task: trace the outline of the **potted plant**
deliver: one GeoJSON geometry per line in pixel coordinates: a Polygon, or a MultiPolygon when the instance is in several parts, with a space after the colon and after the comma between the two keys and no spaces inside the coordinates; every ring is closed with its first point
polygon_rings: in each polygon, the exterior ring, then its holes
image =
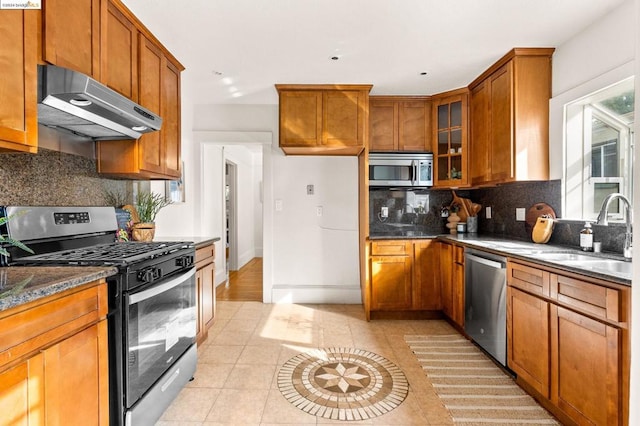
{"type": "Polygon", "coordinates": [[[155,233],[155,219],[158,212],[163,208],[172,203],[172,201],[167,199],[161,194],[149,192],[142,192],[138,194],[135,206],[135,211],[138,217],[133,216],[134,223],[132,231],[132,236],[135,241],[152,241],[155,233]]]}

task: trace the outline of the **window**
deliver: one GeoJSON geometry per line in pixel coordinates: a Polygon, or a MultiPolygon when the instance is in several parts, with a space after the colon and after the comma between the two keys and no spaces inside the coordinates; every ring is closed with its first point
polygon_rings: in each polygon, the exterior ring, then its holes
{"type": "MultiPolygon", "coordinates": [[[[634,82],[632,77],[565,105],[565,129],[566,135],[564,188],[566,217],[578,217],[589,220],[595,220],[605,197],[611,193],[621,193],[631,200],[633,189],[632,167],[634,139],[633,127],[634,119],[634,82]]],[[[624,210],[617,204],[612,204],[610,211],[612,220],[623,220],[624,210]]]]}

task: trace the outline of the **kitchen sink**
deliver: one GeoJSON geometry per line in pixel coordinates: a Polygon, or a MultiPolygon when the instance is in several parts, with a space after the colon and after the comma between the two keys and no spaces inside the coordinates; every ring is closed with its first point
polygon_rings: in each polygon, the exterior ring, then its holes
{"type": "Polygon", "coordinates": [[[632,263],[623,261],[613,260],[594,260],[586,262],[580,267],[608,273],[632,274],[632,263]]]}
{"type": "Polygon", "coordinates": [[[578,268],[621,277],[630,279],[632,272],[632,262],[622,261],[624,260],[607,259],[594,256],[566,252],[564,253],[546,253],[535,255],[535,258],[578,268]]]}
{"type": "Polygon", "coordinates": [[[572,253],[563,252],[555,253],[551,253],[550,252],[537,254],[535,257],[541,260],[545,260],[555,262],[585,262],[600,261],[605,260],[596,257],[587,255],[572,253]]]}

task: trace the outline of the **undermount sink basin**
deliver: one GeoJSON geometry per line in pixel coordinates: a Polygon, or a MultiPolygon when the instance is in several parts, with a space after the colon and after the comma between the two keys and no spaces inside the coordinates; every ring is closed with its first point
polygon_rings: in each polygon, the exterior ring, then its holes
{"type": "Polygon", "coordinates": [[[564,253],[541,253],[536,255],[535,257],[544,260],[555,262],[585,262],[600,261],[605,260],[592,256],[573,253],[564,253]]]}
{"type": "Polygon", "coordinates": [[[632,274],[632,263],[623,261],[613,260],[594,260],[583,263],[581,266],[588,269],[592,269],[597,271],[601,271],[607,273],[611,273],[632,274]]]}
{"type": "Polygon", "coordinates": [[[535,256],[537,259],[578,267],[582,269],[587,269],[602,273],[620,276],[630,277],[632,273],[632,262],[628,262],[620,260],[610,259],[605,259],[593,256],[573,253],[543,253],[535,256]]]}

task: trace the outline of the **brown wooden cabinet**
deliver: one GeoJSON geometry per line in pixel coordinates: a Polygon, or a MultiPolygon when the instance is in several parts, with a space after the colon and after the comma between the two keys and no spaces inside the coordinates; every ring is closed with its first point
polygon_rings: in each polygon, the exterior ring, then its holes
{"type": "Polygon", "coordinates": [[[441,302],[438,269],[438,243],[434,240],[380,240],[371,242],[370,251],[370,311],[392,311],[397,312],[414,311],[437,311],[441,309],[441,302]]]}
{"type": "Polygon", "coordinates": [[[551,55],[555,49],[531,48],[518,48],[512,50],[473,82],[469,86],[471,93],[471,139],[470,182],[473,186],[517,181],[538,180],[547,180],[549,176],[548,155],[549,100],[551,95],[551,55]]]}
{"type": "Polygon", "coordinates": [[[207,337],[208,330],[213,324],[215,316],[216,293],[215,288],[215,245],[213,243],[202,246],[198,246],[196,250],[196,286],[197,308],[198,317],[197,321],[196,340],[199,346],[207,337]]]}
{"type": "Polygon", "coordinates": [[[54,65],[75,70],[90,76],[96,80],[100,80],[100,0],[48,0],[43,3],[42,11],[43,57],[44,61],[54,65]]]}
{"type": "Polygon", "coordinates": [[[435,150],[434,155],[434,187],[463,187],[469,185],[468,166],[468,90],[465,88],[433,96],[433,121],[435,150]]]}
{"type": "Polygon", "coordinates": [[[37,27],[39,10],[3,10],[0,22],[0,74],[0,92],[4,101],[0,102],[0,152],[37,152],[38,140],[37,113],[37,27]]]}
{"type": "Polygon", "coordinates": [[[367,126],[369,94],[372,85],[276,85],[279,94],[280,126],[280,147],[286,154],[301,155],[357,155],[364,149],[367,126]]]}
{"type": "Polygon", "coordinates": [[[139,32],[127,9],[123,7],[121,3],[110,0],[102,0],[101,23],[101,79],[102,83],[130,99],[138,100],[138,36],[139,32]]]}
{"type": "Polygon", "coordinates": [[[518,376],[518,382],[541,398],[542,402],[564,422],[579,424],[602,424],[623,425],[628,417],[629,343],[628,322],[630,318],[630,292],[628,287],[557,270],[509,261],[508,266],[508,365],[518,376]]]}
{"type": "Polygon", "coordinates": [[[98,172],[103,174],[133,178],[166,179],[177,179],[181,177],[180,92],[180,73],[183,68],[164,53],[160,46],[140,33],[138,49],[139,77],[137,85],[139,104],[160,115],[163,120],[161,131],[146,134],[136,141],[127,140],[119,141],[98,141],[96,145],[98,172]]]}
{"type": "Polygon", "coordinates": [[[453,321],[460,329],[464,328],[465,303],[464,294],[464,247],[453,244],[440,242],[439,252],[440,256],[440,282],[442,297],[442,307],[443,313],[453,321]]]}
{"type": "Polygon", "coordinates": [[[84,286],[0,312],[0,407],[3,413],[0,424],[62,424],[77,425],[86,424],[89,418],[94,425],[109,425],[109,394],[107,334],[107,291],[105,281],[101,280],[84,286]]]}
{"type": "Polygon", "coordinates": [[[430,97],[371,96],[369,100],[369,121],[370,125],[369,138],[369,150],[374,152],[395,151],[431,152],[431,102],[430,97]]]}

